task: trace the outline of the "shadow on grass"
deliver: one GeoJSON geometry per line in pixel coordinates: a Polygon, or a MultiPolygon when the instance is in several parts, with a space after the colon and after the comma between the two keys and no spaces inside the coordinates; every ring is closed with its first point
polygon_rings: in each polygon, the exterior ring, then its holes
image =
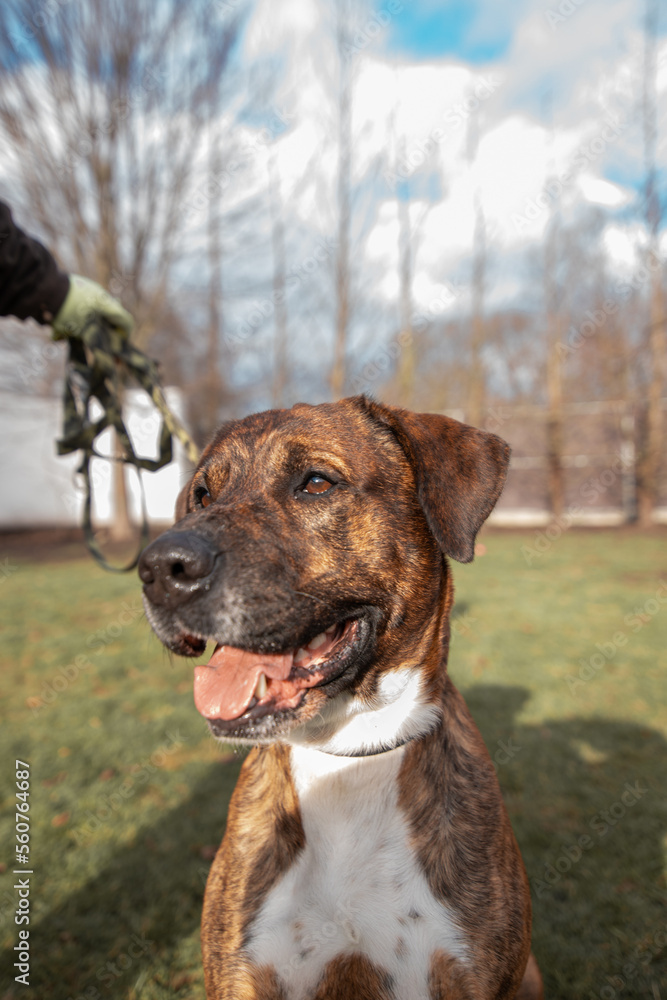
{"type": "MultiPolygon", "coordinates": [[[[217,845],[221,841],[228,802],[241,765],[242,758],[210,766],[182,805],[165,813],[157,824],[139,829],[134,845],[121,847],[81,889],[71,894],[64,903],[39,919],[31,919],[30,933],[33,950],[30,990],[17,986],[15,996],[52,1000],[116,1000],[121,997],[166,996],[203,996],[203,986],[193,992],[191,975],[173,961],[180,942],[198,930],[205,883],[211,860],[210,853],[200,851],[203,845],[217,845]],[[144,987],[157,981],[158,986],[144,987]]],[[[196,955],[188,970],[199,980],[200,956],[196,955]]]]}
{"type": "MultiPolygon", "coordinates": [[[[533,947],[544,974],[548,1000],[666,997],[652,990],[667,982],[667,923],[662,847],[667,821],[663,789],[667,746],[658,733],[625,723],[599,719],[559,721],[536,727],[517,724],[516,717],[530,693],[523,688],[478,685],[463,692],[497,764],[499,777],[531,882],[534,907],[533,947]]],[[[241,763],[211,765],[183,805],[163,815],[157,824],[139,831],[134,846],[125,846],[61,906],[30,925],[35,949],[31,990],[18,993],[44,1000],[104,1000],[122,997],[203,997],[198,952],[193,944],[184,959],[183,941],[197,936],[205,878],[210,862],[201,858],[200,845],[219,843],[228,801],[241,763]]]]}
{"type": "Polygon", "coordinates": [[[462,618],[466,616],[470,609],[469,603],[464,601],[457,601],[452,608],[451,615],[452,619],[462,618]]]}
{"type": "Polygon", "coordinates": [[[558,720],[537,727],[518,724],[515,719],[530,694],[524,688],[479,685],[462,692],[497,764],[498,775],[531,883],[533,903],[533,947],[544,974],[547,1000],[653,998],[667,998],[667,920],[663,844],[667,826],[665,775],[667,771],[667,744],[658,732],[632,724],[601,718],[558,720]]]}

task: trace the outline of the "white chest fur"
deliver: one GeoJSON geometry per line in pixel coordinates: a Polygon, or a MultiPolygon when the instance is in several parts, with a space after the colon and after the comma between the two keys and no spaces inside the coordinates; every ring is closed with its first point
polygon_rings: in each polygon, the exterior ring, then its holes
{"type": "Polygon", "coordinates": [[[339,954],[360,953],[393,977],[395,996],[412,1000],[429,1000],[427,981],[431,956],[438,948],[465,961],[466,945],[450,911],[433,897],[410,846],[408,825],[397,804],[397,777],[405,748],[362,759],[332,757],[315,750],[292,747],[292,769],[300,803],[306,846],[296,863],[271,890],[251,926],[248,950],[256,964],[273,964],[283,982],[288,1000],[305,1000],[311,995],[327,964],[339,954]]]}

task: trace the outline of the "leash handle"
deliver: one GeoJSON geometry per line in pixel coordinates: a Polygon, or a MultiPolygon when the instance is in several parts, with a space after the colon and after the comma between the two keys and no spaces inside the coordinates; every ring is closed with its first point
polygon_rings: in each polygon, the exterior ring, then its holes
{"type": "Polygon", "coordinates": [[[176,437],[182,443],[191,462],[196,464],[200,453],[185,429],[168,407],[160,382],[158,364],[128,341],[99,314],[92,314],[79,337],[68,337],[68,354],[63,395],[64,422],[63,435],[57,442],[58,455],[81,450],[82,460],[77,472],[82,475],[85,491],[82,528],[87,546],[94,559],[105,569],[112,572],[128,572],[137,565],[141,553],[149,541],[148,513],[141,471],[157,471],[171,462],[173,457],[172,437],[176,437]],[[93,456],[130,465],[137,469],[141,495],[142,521],[139,546],[134,558],[126,565],[114,566],[104,556],[94,535],[92,523],[92,490],[90,463],[93,456]],[[136,455],[122,415],[122,381],[128,377],[136,381],[148,394],[161,415],[158,459],[150,459],[136,455]],[[95,448],[96,439],[108,427],[114,428],[124,454],[121,458],[103,456],[95,448]],[[92,420],[90,408],[94,397],[104,411],[97,420],[92,420]]]}
{"type": "MultiPolygon", "coordinates": [[[[138,547],[135,554],[127,564],[118,566],[109,562],[102,552],[95,536],[92,524],[92,487],[90,473],[90,455],[85,451],[81,464],[76,472],[83,476],[85,491],[82,526],[86,544],[91,555],[102,568],[109,572],[118,573],[129,572],[135,568],[144,549],[149,543],[150,537],[144,485],[139,473],[142,516],[142,521],[138,547]]],[[[109,457],[110,461],[126,464],[126,460],[109,457]]]]}

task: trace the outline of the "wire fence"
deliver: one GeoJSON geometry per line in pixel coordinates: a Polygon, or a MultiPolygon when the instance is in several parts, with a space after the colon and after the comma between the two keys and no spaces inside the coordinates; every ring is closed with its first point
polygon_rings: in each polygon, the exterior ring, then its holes
{"type": "MultiPolygon", "coordinates": [[[[623,400],[566,403],[563,408],[561,464],[563,487],[563,510],[560,515],[571,524],[598,526],[627,524],[636,520],[638,468],[645,414],[640,406],[623,400]]],[[[549,481],[549,410],[544,406],[507,404],[488,409],[483,425],[484,429],[498,434],[510,443],[513,451],[505,490],[489,520],[498,526],[537,526],[549,523],[555,516],[550,504],[549,481]]],[[[657,499],[652,518],[656,524],[667,523],[667,455],[662,453],[658,480],[657,499]]],[[[447,414],[465,422],[465,410],[450,410],[447,414]]],[[[662,399],[663,415],[667,410],[667,399],[662,399]]]]}

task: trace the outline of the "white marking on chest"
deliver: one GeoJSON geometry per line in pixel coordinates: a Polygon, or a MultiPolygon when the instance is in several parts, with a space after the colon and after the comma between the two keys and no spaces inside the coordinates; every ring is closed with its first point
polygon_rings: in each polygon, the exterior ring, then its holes
{"type": "Polygon", "coordinates": [[[419,668],[405,668],[385,674],[380,677],[376,693],[371,699],[365,700],[345,692],[326,703],[315,718],[291,731],[288,740],[294,745],[313,747],[329,754],[348,754],[382,750],[427,733],[435,727],[440,717],[440,708],[428,700],[423,690],[423,674],[419,668]]]}
{"type": "Polygon", "coordinates": [[[251,926],[248,952],[255,963],[273,965],[284,984],[288,1000],[305,1000],[311,995],[327,964],[339,954],[360,953],[393,977],[395,996],[401,1000],[429,1000],[427,981],[431,957],[436,948],[465,961],[467,951],[464,938],[450,911],[433,897],[410,844],[408,824],[397,803],[397,778],[404,751],[403,747],[382,755],[361,759],[332,757],[313,750],[293,746],[291,754],[292,771],[300,802],[306,845],[298,859],[270,891],[251,926]]]}

